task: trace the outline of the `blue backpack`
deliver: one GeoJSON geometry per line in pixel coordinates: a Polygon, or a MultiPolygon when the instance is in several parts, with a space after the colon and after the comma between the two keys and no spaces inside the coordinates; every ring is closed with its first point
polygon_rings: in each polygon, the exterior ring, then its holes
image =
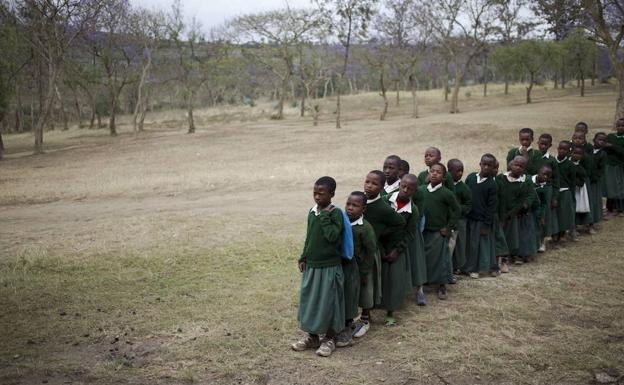
{"type": "Polygon", "coordinates": [[[354,253],[353,235],[351,227],[351,222],[347,214],[343,211],[336,207],[335,209],[339,210],[342,214],[343,218],[343,229],[341,249],[341,255],[342,259],[349,260],[353,259],[354,253]]]}

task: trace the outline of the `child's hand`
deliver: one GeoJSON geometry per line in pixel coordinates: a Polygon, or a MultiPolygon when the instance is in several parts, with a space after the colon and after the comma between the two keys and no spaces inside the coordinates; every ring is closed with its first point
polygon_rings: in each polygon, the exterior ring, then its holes
{"type": "Polygon", "coordinates": [[[556,199],[552,199],[551,202],[551,203],[550,207],[553,208],[553,209],[558,207],[558,201],[556,199]]]}
{"type": "Polygon", "coordinates": [[[399,257],[399,253],[397,249],[392,249],[390,253],[385,256],[385,260],[386,260],[390,263],[391,263],[395,262],[398,258],[399,257]]]}
{"type": "Polygon", "coordinates": [[[445,227],[439,230],[440,234],[444,237],[447,237],[449,233],[448,229],[445,227]]]}
{"type": "Polygon", "coordinates": [[[298,265],[300,272],[303,272],[304,271],[306,267],[306,263],[304,261],[300,261],[299,263],[298,261],[298,265]]]}
{"type": "Polygon", "coordinates": [[[366,286],[367,284],[367,277],[363,276],[362,276],[360,280],[361,284],[361,286],[366,286]]]}
{"type": "Polygon", "coordinates": [[[527,148],[523,146],[520,148],[520,152],[522,156],[527,157],[528,157],[528,148],[527,148]]]}
{"type": "Polygon", "coordinates": [[[489,235],[490,231],[490,229],[486,227],[482,227],[480,230],[480,234],[481,236],[485,236],[489,235]]]}
{"type": "Polygon", "coordinates": [[[543,226],[545,225],[545,218],[541,218],[540,221],[540,225],[543,226]]]}

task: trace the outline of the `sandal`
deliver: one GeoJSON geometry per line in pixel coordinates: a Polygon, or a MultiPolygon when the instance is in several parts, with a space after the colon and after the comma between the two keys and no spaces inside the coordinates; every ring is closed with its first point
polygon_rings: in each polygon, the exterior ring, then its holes
{"type": "Polygon", "coordinates": [[[388,327],[396,326],[397,324],[396,320],[394,317],[390,316],[386,316],[385,320],[385,324],[384,325],[388,327]]]}

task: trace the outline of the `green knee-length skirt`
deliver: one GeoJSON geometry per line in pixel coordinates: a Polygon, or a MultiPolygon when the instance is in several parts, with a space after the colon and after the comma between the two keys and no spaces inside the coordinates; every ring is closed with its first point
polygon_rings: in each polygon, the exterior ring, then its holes
{"type": "Polygon", "coordinates": [[[382,260],[382,291],[380,308],[389,311],[399,310],[402,306],[406,295],[410,292],[412,287],[409,258],[406,251],[400,253],[397,260],[391,263],[382,260]]]}
{"type": "Polygon", "coordinates": [[[602,220],[603,198],[603,193],[602,184],[599,182],[594,182],[590,184],[590,201],[591,211],[594,223],[598,223],[602,220]]]}
{"type": "Polygon", "coordinates": [[[557,214],[558,226],[559,232],[570,231],[575,229],[575,203],[572,194],[571,190],[560,191],[559,198],[559,203],[557,209],[557,214]]]}
{"type": "Polygon", "coordinates": [[[354,319],[359,314],[359,310],[358,306],[360,297],[360,277],[358,265],[356,260],[353,259],[349,261],[343,261],[342,265],[344,277],[344,296],[345,320],[354,319]]]}
{"type": "Polygon", "coordinates": [[[504,256],[509,255],[509,249],[506,241],[505,236],[502,225],[497,217],[495,216],[493,227],[494,236],[495,242],[495,254],[498,258],[498,256],[504,256]]]}
{"type": "Polygon", "coordinates": [[[457,270],[462,268],[466,262],[466,250],[467,236],[466,232],[467,220],[465,219],[459,219],[457,226],[457,238],[454,251],[452,257],[453,267],[452,265],[453,270],[457,270]]]}
{"type": "Polygon", "coordinates": [[[418,230],[414,239],[409,244],[409,253],[411,280],[413,288],[423,285],[427,282],[427,265],[425,257],[425,253],[424,242],[422,233],[418,230]]]}
{"type": "Polygon", "coordinates": [[[515,255],[523,257],[531,256],[536,254],[539,246],[537,244],[536,239],[537,229],[535,225],[535,217],[533,213],[530,212],[522,215],[518,218],[518,236],[519,240],[518,251],[515,255]]]}
{"type": "Polygon", "coordinates": [[[448,278],[452,273],[452,262],[450,257],[448,244],[449,238],[441,235],[439,231],[425,231],[423,235],[427,268],[427,282],[430,284],[444,284],[448,282],[448,278]]]}
{"type": "Polygon", "coordinates": [[[503,223],[503,228],[505,239],[510,255],[517,255],[520,246],[519,227],[519,223],[518,218],[515,216],[503,223]]]}
{"type": "Polygon", "coordinates": [[[604,185],[604,191],[607,198],[612,199],[624,199],[624,167],[620,165],[617,166],[605,164],[605,170],[603,179],[604,185]]]}
{"type": "Polygon", "coordinates": [[[468,273],[479,272],[488,272],[496,265],[495,235],[493,231],[482,222],[478,221],[469,220],[467,221],[466,232],[466,261],[461,270],[468,273]],[[486,227],[489,231],[487,235],[482,235],[480,231],[486,227]]]}
{"type": "Polygon", "coordinates": [[[325,334],[330,330],[337,332],[341,331],[344,327],[345,323],[344,312],[344,279],[343,270],[341,265],[322,268],[314,268],[306,267],[302,275],[300,293],[300,299],[298,317],[300,328],[304,331],[313,334],[325,334]]]}

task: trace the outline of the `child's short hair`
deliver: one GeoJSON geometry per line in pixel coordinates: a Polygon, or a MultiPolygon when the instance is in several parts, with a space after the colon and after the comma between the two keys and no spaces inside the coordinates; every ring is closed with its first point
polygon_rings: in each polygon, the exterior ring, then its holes
{"type": "Polygon", "coordinates": [[[464,166],[462,161],[458,159],[454,158],[452,159],[450,159],[447,163],[447,169],[451,169],[453,167],[457,167],[461,166],[463,168],[464,166]]]}
{"type": "Polygon", "coordinates": [[[354,191],[350,193],[350,196],[355,196],[359,197],[362,201],[364,206],[366,206],[367,202],[367,197],[365,193],[361,191],[354,191]]]}
{"type": "Polygon", "coordinates": [[[397,155],[390,155],[386,157],[386,160],[394,160],[400,163],[401,162],[401,158],[397,155]]]}
{"type": "Polygon", "coordinates": [[[539,139],[544,139],[549,140],[552,144],[553,139],[552,135],[547,133],[544,133],[540,135],[539,139]]]}
{"type": "Polygon", "coordinates": [[[572,142],[567,140],[563,140],[559,142],[559,146],[564,145],[570,147],[572,146],[572,142]]]}
{"type": "Polygon", "coordinates": [[[535,137],[534,136],[534,131],[530,128],[523,128],[519,130],[519,134],[530,134],[531,138],[535,137]]]}
{"type": "Polygon", "coordinates": [[[582,121],[579,122],[575,124],[575,130],[581,129],[581,128],[586,131],[588,130],[588,124],[582,121]]]}
{"type": "Polygon", "coordinates": [[[489,159],[493,161],[494,165],[495,164],[498,162],[496,158],[493,154],[489,153],[486,153],[482,155],[481,160],[482,162],[485,159],[489,159]]]}
{"type": "Polygon", "coordinates": [[[410,169],[410,164],[405,160],[401,159],[399,164],[399,168],[405,171],[405,173],[409,173],[410,169]]]}
{"type": "Polygon", "coordinates": [[[545,169],[551,171],[552,174],[552,169],[551,165],[547,164],[543,164],[539,169],[538,171],[542,171],[540,170],[545,169]]]}
{"type": "Polygon", "coordinates": [[[447,172],[447,170],[445,166],[441,163],[435,163],[431,165],[430,169],[434,167],[435,166],[440,166],[442,168],[443,172],[443,176],[445,176],[447,172]]]}
{"type": "Polygon", "coordinates": [[[594,139],[595,139],[600,136],[605,136],[606,138],[607,134],[604,132],[598,132],[594,135],[594,139]]]}
{"type": "Polygon", "coordinates": [[[327,187],[330,193],[335,193],[336,187],[336,182],[334,178],[328,176],[324,176],[320,178],[315,182],[316,187],[321,185],[327,187]]]}
{"type": "Polygon", "coordinates": [[[431,146],[432,147],[428,147],[427,149],[431,149],[435,151],[436,151],[437,154],[440,159],[442,157],[441,150],[439,148],[431,146]]]}
{"type": "Polygon", "coordinates": [[[573,152],[578,149],[580,149],[583,153],[584,151],[584,147],[582,145],[572,144],[571,147],[571,152],[573,152]]]}
{"type": "Polygon", "coordinates": [[[373,174],[377,175],[380,179],[381,184],[385,184],[386,182],[386,177],[384,173],[382,171],[378,170],[373,170],[369,172],[369,174],[373,174]]]}

